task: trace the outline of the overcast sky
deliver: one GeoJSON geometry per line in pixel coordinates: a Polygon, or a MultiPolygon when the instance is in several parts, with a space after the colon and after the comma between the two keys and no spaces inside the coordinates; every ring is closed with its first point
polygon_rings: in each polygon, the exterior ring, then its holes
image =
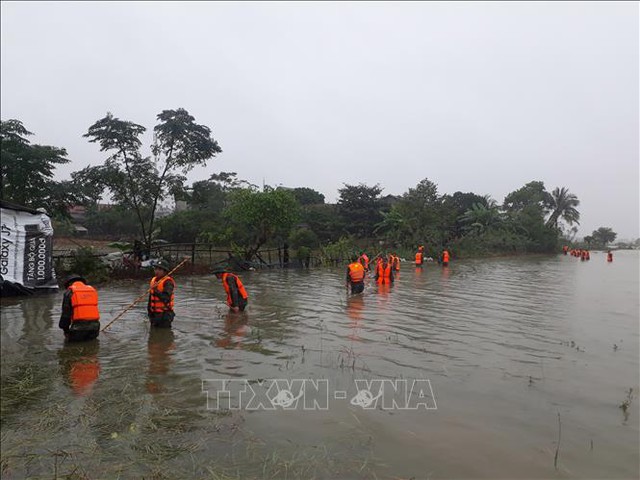
{"type": "Polygon", "coordinates": [[[533,180],[543,180],[548,189],[565,185],[581,199],[581,236],[600,226],[610,226],[623,238],[639,237],[639,3],[416,3],[337,3],[7,2],[2,1],[1,119],[18,118],[35,134],[31,141],[65,147],[73,163],[59,170],[59,177],[105,159],[96,146],[81,138],[89,126],[108,112],[152,129],[160,110],[184,107],[200,122],[211,127],[224,152],[206,167],[194,171],[189,179],[205,179],[213,172],[234,171],[255,184],[315,187],[333,202],[342,183],[379,183],[387,194],[400,194],[426,177],[438,184],[440,193],[463,191],[489,194],[501,202],[506,194],[533,180]]]}

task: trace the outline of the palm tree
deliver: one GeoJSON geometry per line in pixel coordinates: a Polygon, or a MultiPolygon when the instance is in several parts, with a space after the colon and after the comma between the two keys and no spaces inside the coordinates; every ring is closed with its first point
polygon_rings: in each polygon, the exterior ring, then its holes
{"type": "Polygon", "coordinates": [[[550,205],[552,212],[546,224],[547,226],[556,228],[559,220],[561,218],[570,225],[575,223],[579,225],[579,221],[580,215],[576,208],[580,203],[576,195],[570,193],[566,187],[559,188],[557,187],[551,192],[550,205]]]}

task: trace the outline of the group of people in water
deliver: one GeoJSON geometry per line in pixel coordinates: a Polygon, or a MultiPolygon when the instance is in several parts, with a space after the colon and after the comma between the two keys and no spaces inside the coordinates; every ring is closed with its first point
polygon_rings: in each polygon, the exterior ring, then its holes
{"type": "MultiPolygon", "coordinates": [[[[94,340],[98,337],[100,330],[100,315],[98,305],[98,292],[94,287],[88,284],[85,278],[77,274],[72,274],[64,282],[65,292],[63,298],[59,328],[63,330],[66,339],[70,341],[94,340]]],[[[166,261],[161,261],[154,265],[154,275],[149,284],[147,311],[150,325],[155,328],[170,328],[174,319],[174,299],[175,281],[171,276],[172,271],[166,261]]],[[[379,284],[391,284],[399,271],[401,260],[395,253],[379,254],[370,260],[364,251],[358,256],[352,257],[352,261],[347,268],[347,285],[351,287],[351,294],[363,293],[367,274],[372,271],[375,281],[379,284]]],[[[231,312],[243,312],[247,306],[249,296],[241,280],[237,275],[222,268],[215,268],[212,273],[221,281],[226,293],[226,302],[231,312]]],[[[420,269],[425,262],[433,261],[431,257],[426,257],[424,246],[419,246],[418,251],[415,255],[415,266],[420,269]]],[[[438,260],[444,267],[448,266],[451,257],[449,252],[445,249],[438,260]]]]}
{"type": "MultiPolygon", "coordinates": [[[[587,249],[570,249],[567,245],[563,245],[563,255],[570,255],[574,257],[578,258],[582,261],[586,261],[590,260],[590,251],[587,249]]],[[[608,250],[607,255],[607,262],[613,262],[613,254],[611,250],[608,250]]]]}
{"type": "MultiPolygon", "coordinates": [[[[400,258],[393,252],[385,254],[381,253],[370,260],[364,251],[361,251],[359,256],[352,256],[351,263],[347,266],[346,279],[347,287],[351,287],[351,294],[363,293],[365,286],[365,281],[368,272],[372,272],[374,280],[380,285],[394,283],[394,277],[400,270],[400,258]]],[[[420,268],[428,261],[433,261],[432,257],[426,257],[424,246],[420,245],[415,256],[415,267],[420,268]]],[[[451,257],[449,251],[444,249],[440,256],[440,262],[444,267],[448,266],[451,257]]]]}
{"type": "MultiPolygon", "coordinates": [[[[59,326],[63,331],[66,339],[70,341],[92,340],[98,337],[100,330],[100,315],[98,305],[98,294],[96,289],[88,284],[85,278],[77,274],[72,274],[66,279],[64,286],[66,290],[63,297],[62,310],[59,326]]],[[[175,316],[174,309],[174,298],[175,280],[170,276],[171,270],[168,264],[164,261],[160,261],[154,267],[154,276],[150,281],[147,306],[147,312],[151,327],[162,328],[170,328],[175,316]]],[[[248,294],[242,282],[238,276],[221,268],[215,268],[212,273],[221,281],[227,296],[226,302],[231,312],[243,312],[248,303],[248,294]]]]}

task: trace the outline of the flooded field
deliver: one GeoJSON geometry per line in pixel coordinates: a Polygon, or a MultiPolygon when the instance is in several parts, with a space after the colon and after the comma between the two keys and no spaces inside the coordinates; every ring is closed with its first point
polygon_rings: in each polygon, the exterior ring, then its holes
{"type": "MultiPolygon", "coordinates": [[[[582,262],[568,255],[457,261],[445,269],[431,263],[419,271],[405,262],[394,286],[381,288],[370,282],[363,295],[350,297],[344,287],[344,269],[256,272],[242,275],[251,299],[245,314],[228,315],[222,288],[214,277],[177,277],[174,331],[149,331],[144,302],[129,312],[95,343],[65,345],[58,325],[62,293],[26,299],[2,299],[2,478],[637,478],[639,474],[639,252],[617,252],[612,265],[601,251],[582,262]],[[270,379],[300,379],[291,394],[306,394],[292,407],[219,409],[213,387],[228,379],[265,389],[270,379]],[[393,379],[430,388],[409,394],[387,388],[393,379]],[[316,381],[318,403],[307,402],[305,378],[316,381]],[[365,379],[374,397],[356,399],[365,379]],[[328,408],[322,409],[322,385],[327,386],[328,408]]],[[[99,289],[103,326],[146,289],[142,282],[117,283],[99,289]]]]}

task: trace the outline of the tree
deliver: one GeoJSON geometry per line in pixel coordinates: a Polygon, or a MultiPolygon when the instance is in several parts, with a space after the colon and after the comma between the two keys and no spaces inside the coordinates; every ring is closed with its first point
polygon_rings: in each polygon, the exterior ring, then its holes
{"type": "Polygon", "coordinates": [[[580,215],[576,208],[580,203],[576,195],[570,193],[566,187],[558,188],[557,186],[552,192],[549,200],[552,212],[547,222],[547,226],[557,228],[559,219],[563,219],[570,225],[579,224],[580,215]]]}
{"type": "Polygon", "coordinates": [[[370,237],[373,233],[373,226],[382,220],[380,196],[382,189],[379,185],[371,186],[362,183],[358,185],[350,185],[344,184],[343,188],[339,189],[338,212],[345,222],[347,231],[361,237],[370,237]]]}
{"type": "Polygon", "coordinates": [[[187,188],[185,192],[182,196],[188,203],[191,208],[202,210],[206,210],[215,215],[221,213],[226,204],[228,193],[236,189],[243,188],[258,188],[244,180],[237,179],[237,172],[221,172],[217,174],[212,174],[208,180],[194,182],[191,188],[187,188]]]}
{"type": "Polygon", "coordinates": [[[443,195],[442,200],[443,214],[446,218],[446,221],[452,224],[452,232],[455,237],[459,237],[463,235],[465,231],[461,218],[468,210],[472,209],[474,205],[495,206],[495,201],[488,196],[483,196],[470,192],[465,193],[458,191],[451,195],[443,195]]]}
{"type": "Polygon", "coordinates": [[[93,124],[83,136],[100,145],[100,150],[112,153],[102,166],[87,168],[79,172],[76,178],[85,180],[101,187],[101,191],[108,190],[118,203],[134,210],[139,222],[142,235],[147,246],[151,244],[158,202],[162,200],[169,194],[175,194],[183,190],[184,175],[198,165],[202,165],[222,151],[217,142],[212,138],[210,129],[206,126],[195,123],[195,119],[185,110],[181,108],[176,110],[165,110],[157,115],[158,124],[154,128],[154,143],[152,147],[152,157],[143,157],[140,152],[141,142],[139,138],[146,130],[143,126],[116,118],[110,113],[93,124]]]}
{"type": "Polygon", "coordinates": [[[505,218],[506,224],[512,232],[525,235],[528,240],[527,250],[546,252],[554,251],[557,246],[558,238],[558,230],[546,225],[544,218],[552,206],[553,200],[551,196],[546,190],[543,181],[532,181],[515,191],[507,195],[504,200],[503,207],[506,214],[505,218]]]}
{"type": "Polygon", "coordinates": [[[496,205],[487,206],[485,203],[475,203],[472,207],[465,212],[460,218],[461,223],[464,225],[463,230],[470,231],[477,233],[482,233],[488,229],[498,227],[502,222],[502,215],[496,205]]]}
{"type": "Polygon", "coordinates": [[[293,188],[292,192],[299,203],[304,206],[309,205],[324,204],[325,200],[325,196],[321,193],[313,189],[304,187],[293,188]]]}
{"type": "Polygon", "coordinates": [[[262,192],[247,188],[234,191],[230,194],[230,202],[223,215],[229,224],[227,235],[229,240],[234,240],[245,246],[245,259],[250,261],[265,243],[277,236],[287,238],[291,229],[299,219],[299,205],[293,194],[289,191],[267,187],[262,192]]]}
{"type": "Polygon", "coordinates": [[[56,166],[68,163],[66,149],[44,145],[31,144],[26,137],[34,134],[27,130],[19,120],[11,119],[6,121],[0,121],[0,169],[1,173],[0,198],[34,208],[47,207],[48,212],[60,216],[67,216],[67,207],[80,200],[81,196],[79,191],[73,187],[69,181],[56,182],[53,178],[56,166]]]}
{"type": "Polygon", "coordinates": [[[396,206],[393,206],[389,212],[382,212],[383,220],[375,225],[374,233],[379,234],[383,234],[387,240],[393,243],[399,243],[406,238],[407,234],[410,234],[408,223],[400,209],[396,206]]]}
{"type": "Polygon", "coordinates": [[[334,204],[317,204],[315,205],[307,205],[302,208],[301,217],[301,221],[309,226],[322,242],[329,242],[338,240],[346,231],[346,227],[344,219],[338,212],[338,206],[334,204]]]}
{"type": "Polygon", "coordinates": [[[594,242],[594,237],[588,235],[583,238],[584,242],[586,242],[588,247],[590,248],[592,243],[594,242]]]}
{"type": "Polygon", "coordinates": [[[542,215],[545,211],[549,209],[553,201],[550,194],[546,190],[543,182],[539,181],[532,181],[519,189],[507,195],[504,201],[504,209],[510,212],[516,212],[534,208],[542,215]]]}
{"type": "Polygon", "coordinates": [[[441,244],[449,237],[450,224],[441,198],[438,194],[437,185],[431,181],[425,178],[413,188],[409,188],[394,207],[405,222],[406,228],[405,240],[412,244],[425,242],[430,245],[441,244]]]}
{"type": "Polygon", "coordinates": [[[592,237],[595,244],[601,247],[605,247],[609,244],[615,241],[617,234],[611,228],[607,227],[601,227],[592,232],[592,237]]]}

